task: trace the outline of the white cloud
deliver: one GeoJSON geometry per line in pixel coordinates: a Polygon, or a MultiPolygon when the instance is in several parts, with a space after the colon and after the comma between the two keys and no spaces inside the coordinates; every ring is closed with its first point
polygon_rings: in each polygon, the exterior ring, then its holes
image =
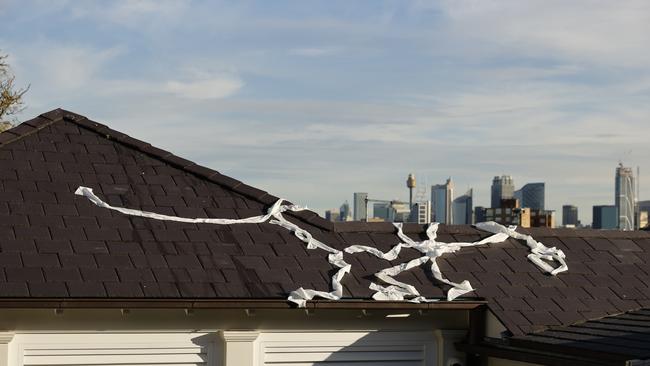
{"type": "Polygon", "coordinates": [[[21,78],[35,86],[46,85],[62,90],[75,90],[86,86],[100,76],[104,67],[124,52],[124,48],[118,46],[102,49],[84,46],[43,42],[36,44],[18,46],[15,48],[16,56],[21,61],[15,65],[22,72],[21,78]]]}
{"type": "Polygon", "coordinates": [[[202,100],[209,99],[218,99],[227,97],[234,94],[244,86],[243,82],[237,78],[229,76],[225,76],[221,77],[213,77],[206,80],[199,80],[186,82],[182,81],[170,81],[165,84],[165,90],[169,92],[185,98],[202,100]]]}
{"type": "Polygon", "coordinates": [[[508,54],[565,60],[595,65],[608,65],[614,67],[644,67],[650,60],[650,50],[647,46],[650,42],[650,2],[644,0],[612,1],[577,0],[571,1],[551,0],[520,1],[514,0],[503,1],[487,0],[483,1],[467,0],[441,2],[449,23],[447,29],[451,34],[473,43],[484,52],[508,54]]]}
{"type": "Polygon", "coordinates": [[[336,54],[341,52],[341,48],[335,47],[310,47],[306,48],[297,48],[289,50],[289,54],[294,55],[308,57],[316,57],[332,55],[336,54]]]}
{"type": "Polygon", "coordinates": [[[85,1],[80,2],[68,3],[73,16],[79,18],[89,18],[101,21],[107,21],[127,27],[148,28],[154,23],[159,24],[168,23],[166,24],[176,23],[180,18],[180,14],[188,9],[190,1],[178,0],[119,0],[106,3],[89,2],[85,1]]]}

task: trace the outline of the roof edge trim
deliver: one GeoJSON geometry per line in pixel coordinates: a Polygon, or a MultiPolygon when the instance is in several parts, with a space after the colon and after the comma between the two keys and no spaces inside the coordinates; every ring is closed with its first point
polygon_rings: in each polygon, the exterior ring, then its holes
{"type": "MultiPolygon", "coordinates": [[[[0,309],[14,308],[51,309],[136,309],[270,309],[298,309],[302,310],[306,308],[299,308],[285,299],[200,299],[192,300],[170,299],[136,299],[130,298],[109,300],[98,298],[75,299],[45,298],[40,299],[28,298],[8,298],[0,300],[0,309]]],[[[352,310],[357,309],[392,310],[470,310],[486,306],[487,301],[444,301],[425,303],[412,303],[397,301],[354,300],[329,301],[317,300],[315,301],[307,301],[306,309],[352,310]]]]}

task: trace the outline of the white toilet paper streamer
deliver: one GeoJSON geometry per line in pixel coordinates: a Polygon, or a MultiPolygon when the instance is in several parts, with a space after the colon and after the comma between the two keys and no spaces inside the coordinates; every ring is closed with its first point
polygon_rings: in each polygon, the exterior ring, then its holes
{"type": "MultiPolygon", "coordinates": [[[[416,288],[411,285],[395,280],[394,276],[402,272],[421,265],[430,261],[434,278],[453,287],[447,293],[448,302],[474,290],[467,280],[457,284],[444,278],[436,262],[437,258],[446,253],[453,253],[464,247],[502,242],[509,237],[526,241],[531,250],[528,258],[541,269],[553,275],[567,270],[564,253],[559,249],[546,247],[528,235],[517,233],[514,226],[507,227],[493,222],[477,223],[478,228],[495,234],[480,241],[469,243],[445,243],[436,241],[438,223],[432,223],[426,230],[428,239],[418,243],[402,233],[402,223],[395,223],[398,237],[403,240],[385,254],[376,248],[354,244],[344,249],[348,253],[366,252],[388,261],[397,259],[402,248],[413,248],[425,254],[421,257],[380,271],[374,275],[390,286],[383,286],[372,282],[369,287],[376,293],[372,296],[376,300],[406,300],[412,302],[439,301],[435,299],[427,299],[419,294],[416,288]],[[555,268],[544,261],[558,261],[560,266],[555,268]]],[[[112,206],[97,197],[91,188],[81,186],[75,191],[76,195],[85,196],[97,206],[117,211],[127,215],[177,222],[215,224],[221,225],[270,222],[293,232],[296,237],[307,244],[307,249],[321,249],[327,251],[329,263],[339,268],[332,278],[332,292],[300,288],[290,293],[288,300],[304,308],[306,301],[318,297],[333,300],[339,300],[343,294],[342,280],[345,274],[350,272],[352,266],[344,261],[342,251],[333,248],[314,238],[310,233],[284,218],[282,213],[286,211],[299,211],[305,209],[295,205],[282,205],[283,199],[279,199],[268,211],[266,215],[257,216],[241,219],[201,218],[186,218],[112,206]]]]}

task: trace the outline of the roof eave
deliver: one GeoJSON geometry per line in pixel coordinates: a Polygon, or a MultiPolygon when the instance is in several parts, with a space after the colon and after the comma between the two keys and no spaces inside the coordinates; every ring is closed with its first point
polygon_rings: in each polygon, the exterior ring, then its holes
{"type": "Polygon", "coordinates": [[[574,355],[565,353],[563,349],[551,349],[543,350],[527,348],[516,346],[500,341],[490,341],[489,339],[476,344],[470,344],[466,342],[457,343],[455,348],[468,354],[505,359],[523,362],[553,366],[564,366],[568,365],[577,366],[625,366],[629,365],[629,360],[612,355],[605,357],[601,354],[591,354],[588,352],[582,352],[582,355],[574,355]]]}
{"type": "MultiPolygon", "coordinates": [[[[7,298],[0,300],[0,309],[115,309],[297,309],[296,305],[282,299],[142,299],[134,299],[130,298],[120,299],[81,298],[74,299],[54,298],[7,298]]],[[[332,301],[322,300],[313,300],[307,302],[305,309],[354,310],[358,309],[379,310],[470,310],[485,306],[487,301],[440,301],[424,303],[413,303],[401,301],[347,300],[332,301]]]]}

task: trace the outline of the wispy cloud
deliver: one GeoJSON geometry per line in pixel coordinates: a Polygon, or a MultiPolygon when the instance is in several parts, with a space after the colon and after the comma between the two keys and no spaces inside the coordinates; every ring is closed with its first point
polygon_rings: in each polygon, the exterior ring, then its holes
{"type": "Polygon", "coordinates": [[[35,85],[51,85],[60,90],[73,90],[88,86],[89,82],[99,77],[106,65],[124,53],[125,48],[118,46],[101,49],[93,47],[69,44],[59,44],[47,42],[40,42],[36,44],[20,45],[13,48],[22,62],[16,65],[20,70],[23,78],[35,85]]]}
{"type": "Polygon", "coordinates": [[[244,84],[240,79],[228,76],[216,77],[194,81],[184,82],[186,81],[170,81],[165,84],[164,90],[179,96],[186,98],[203,100],[224,98],[232,95],[242,88],[244,84]]]}
{"type": "Polygon", "coordinates": [[[190,0],[118,0],[107,2],[75,2],[69,3],[72,17],[81,18],[89,18],[94,20],[107,21],[126,27],[133,27],[148,28],[153,22],[157,23],[163,21],[174,23],[180,20],[179,17],[190,5],[190,0]]]}
{"type": "Polygon", "coordinates": [[[298,48],[292,49],[288,52],[293,55],[309,57],[316,57],[332,55],[342,52],[342,49],[338,47],[307,47],[305,48],[298,48]]]}

